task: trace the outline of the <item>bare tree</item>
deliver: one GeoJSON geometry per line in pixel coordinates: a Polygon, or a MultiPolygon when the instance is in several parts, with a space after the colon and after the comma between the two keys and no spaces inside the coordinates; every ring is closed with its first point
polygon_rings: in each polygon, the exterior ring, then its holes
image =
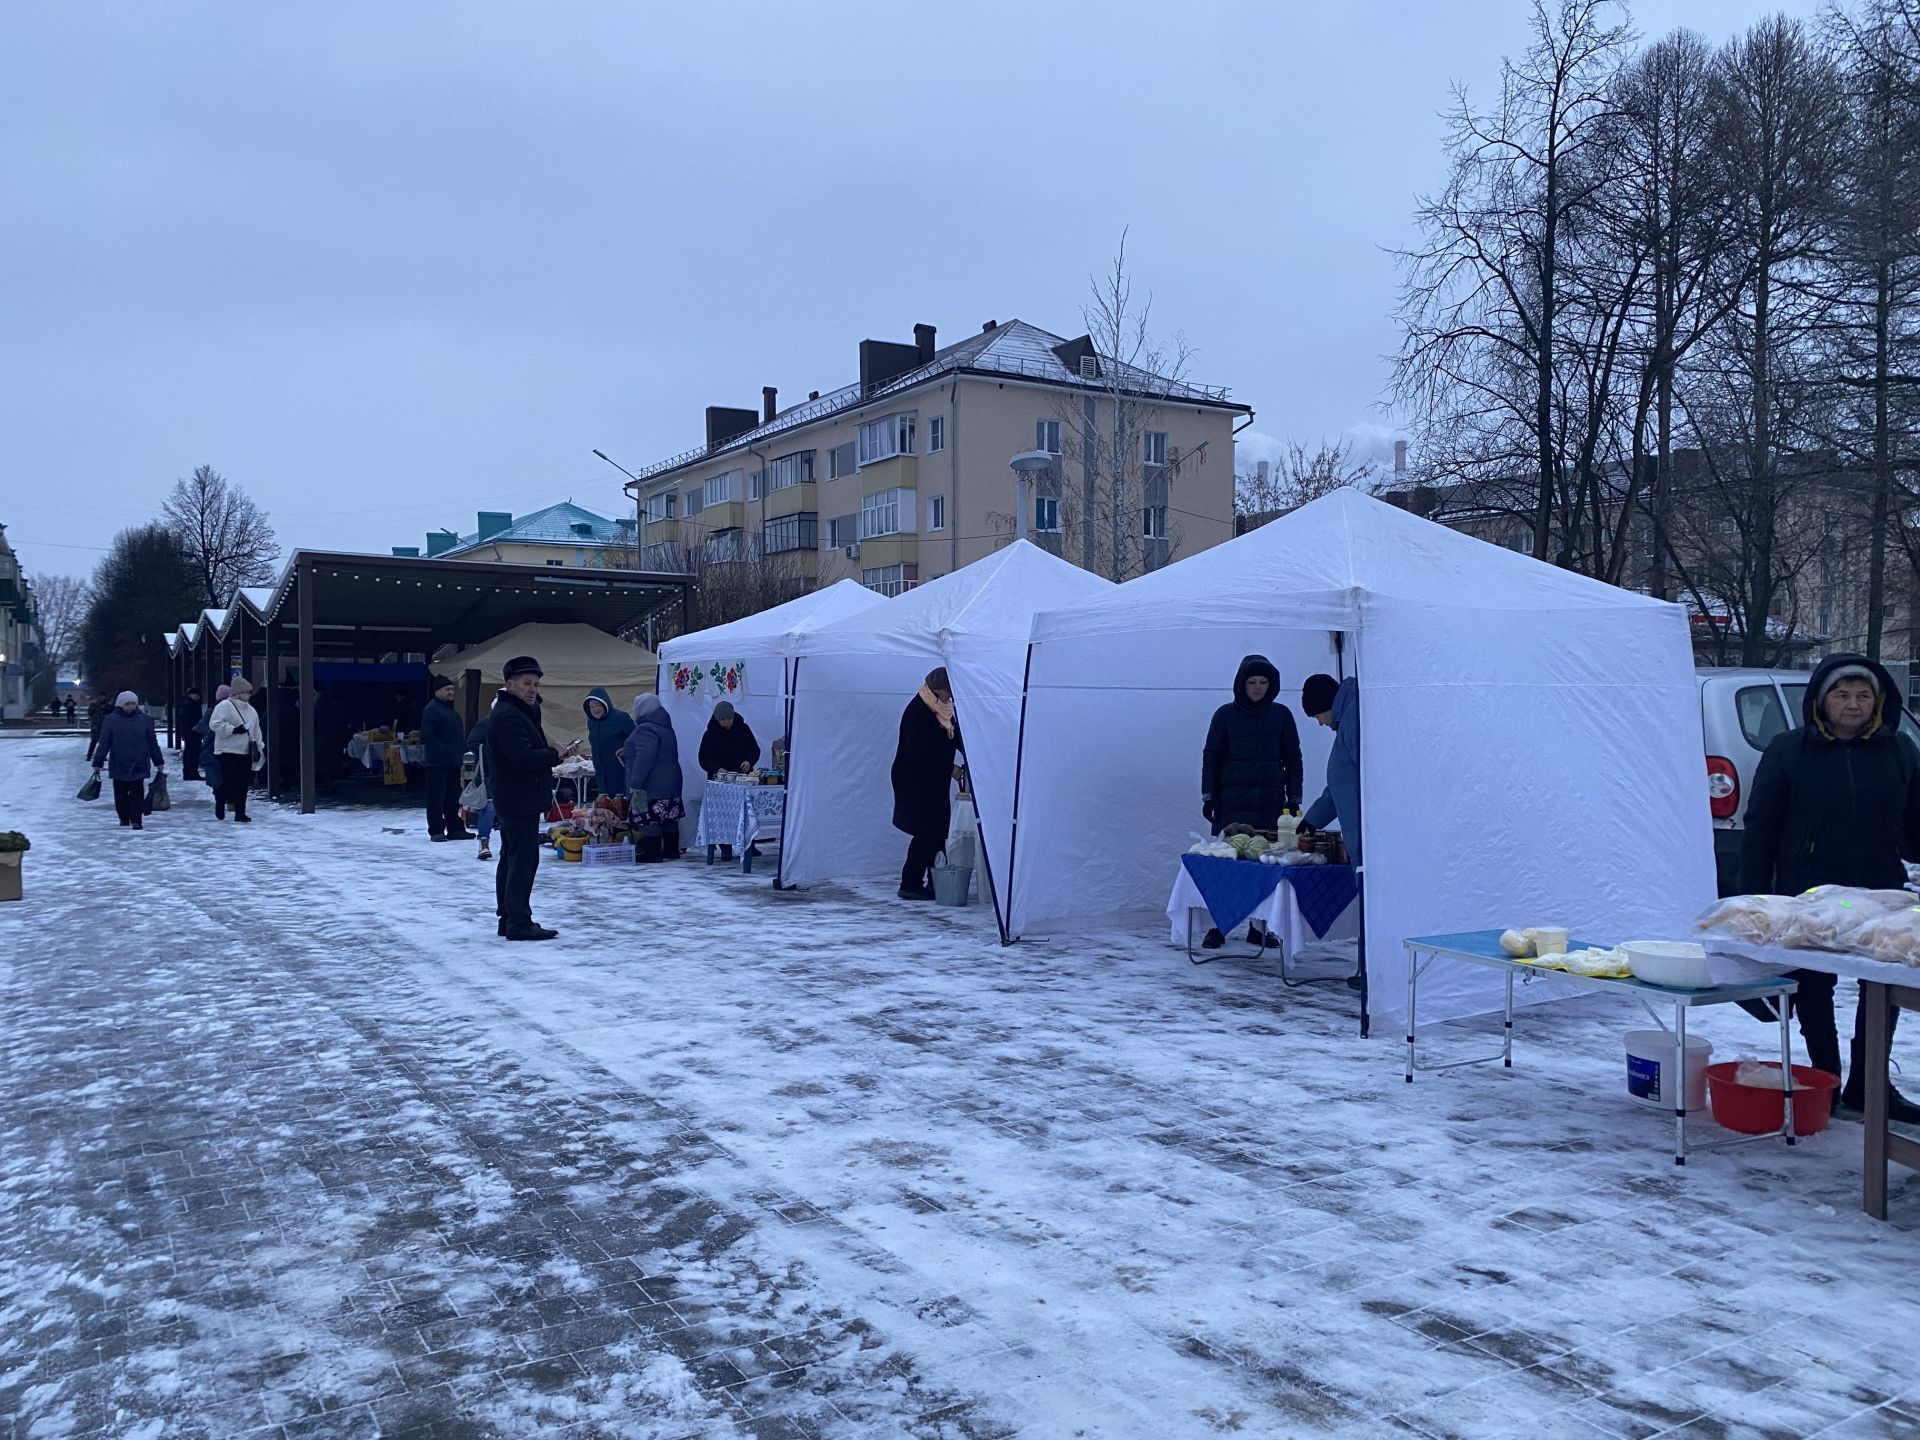
{"type": "Polygon", "coordinates": [[[42,636],[43,652],[57,674],[60,669],[80,658],[82,627],[92,600],[91,587],[85,579],[64,575],[43,575],[34,580],[32,587],[34,603],[42,636]]]}
{"type": "MultiPolygon", "coordinates": [[[[767,552],[757,536],[743,540],[738,549],[722,550],[700,538],[646,547],[644,569],[687,574],[693,577],[697,628],[703,629],[742,618],[799,597],[816,584],[805,562],[817,552],[805,549],[767,552]]],[[[677,607],[655,624],[652,643],[657,644],[680,633],[683,618],[677,607]]]]}
{"type": "Polygon", "coordinates": [[[1373,461],[1356,461],[1351,444],[1344,440],[1329,441],[1323,438],[1311,453],[1298,441],[1290,441],[1277,463],[1262,462],[1236,476],[1235,515],[1248,519],[1288,511],[1344,488],[1371,489],[1377,468],[1373,461]]]}
{"type": "MultiPolygon", "coordinates": [[[[1089,569],[1119,581],[1164,565],[1178,553],[1184,533],[1173,500],[1175,479],[1209,463],[1204,449],[1182,456],[1167,446],[1165,411],[1191,392],[1186,380],[1192,353],[1181,334],[1161,342],[1151,330],[1152,298],[1134,300],[1124,231],[1110,269],[1090,279],[1091,298],[1081,311],[1088,335],[1076,385],[1056,392],[1053,410],[1059,428],[1062,465],[1041,478],[1040,499],[1052,498],[1058,506],[1060,548],[1089,569]],[[1063,482],[1067,462],[1078,463],[1083,481],[1077,492],[1063,482]]],[[[1012,533],[1012,516],[1001,521],[1012,533]]]]}
{"type": "Polygon", "coordinates": [[[162,520],[187,556],[204,589],[206,605],[218,608],[229,605],[239,588],[268,584],[274,577],[280,547],[266,516],[250,496],[208,465],[200,465],[186,478],[176,481],[162,509],[162,520]]]}

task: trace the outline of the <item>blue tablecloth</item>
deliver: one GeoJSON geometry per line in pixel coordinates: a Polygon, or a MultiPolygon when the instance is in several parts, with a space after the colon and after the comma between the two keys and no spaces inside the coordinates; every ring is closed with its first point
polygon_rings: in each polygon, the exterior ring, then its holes
{"type": "Polygon", "coordinates": [[[1182,865],[1202,895],[1215,927],[1228,933],[1264,907],[1280,883],[1291,884],[1301,916],[1316,937],[1324,938],[1329,928],[1353,901],[1358,890],[1352,867],[1331,865],[1281,866],[1187,854],[1182,857],[1182,865]]]}

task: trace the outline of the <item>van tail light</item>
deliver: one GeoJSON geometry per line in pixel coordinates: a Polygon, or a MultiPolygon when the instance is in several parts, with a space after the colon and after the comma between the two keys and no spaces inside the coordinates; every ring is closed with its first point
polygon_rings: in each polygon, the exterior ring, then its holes
{"type": "Polygon", "coordinates": [[[1740,799],[1740,786],[1737,770],[1730,760],[1717,756],[1708,756],[1706,761],[1709,779],[1708,784],[1712,817],[1717,820],[1731,819],[1738,811],[1740,799]]]}

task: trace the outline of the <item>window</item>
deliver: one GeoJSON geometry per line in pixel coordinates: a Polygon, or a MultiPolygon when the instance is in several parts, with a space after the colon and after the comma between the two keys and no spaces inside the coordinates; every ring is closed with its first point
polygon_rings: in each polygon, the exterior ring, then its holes
{"type": "Polygon", "coordinates": [[[1037,421],[1035,429],[1035,449],[1058,455],[1062,453],[1061,434],[1061,422],[1056,419],[1037,421]]]}
{"type": "Polygon", "coordinates": [[[703,506],[703,490],[697,486],[684,494],[683,514],[689,518],[702,512],[703,506]]]}
{"type": "Polygon", "coordinates": [[[641,554],[641,568],[652,571],[667,571],[680,569],[678,546],[671,544],[657,544],[643,547],[641,554]]]}
{"type": "Polygon", "coordinates": [[[1143,512],[1144,519],[1143,530],[1144,538],[1152,540],[1166,540],[1167,518],[1167,509],[1163,506],[1148,506],[1143,512]]]}
{"type": "Polygon", "coordinates": [[[933,416],[928,421],[928,454],[939,452],[945,449],[944,436],[945,416],[933,416]]]}
{"type": "Polygon", "coordinates": [[[804,512],[766,522],[763,528],[763,550],[766,555],[800,550],[810,551],[818,549],[818,518],[816,513],[804,512]]]}
{"type": "Polygon", "coordinates": [[[871,568],[862,570],[862,585],[883,595],[896,596],[913,587],[917,567],[901,564],[871,568]]]}
{"type": "Polygon", "coordinates": [[[740,501],[743,494],[743,472],[736,470],[708,478],[703,486],[703,506],[713,506],[740,501]]]}
{"type": "Polygon", "coordinates": [[[765,469],[756,469],[749,477],[749,499],[757,501],[763,499],[766,492],[767,473],[765,469]]]}
{"type": "Polygon", "coordinates": [[[1040,533],[1056,533],[1060,531],[1059,504],[1057,497],[1037,496],[1034,502],[1034,530],[1040,533]]]}
{"type": "Polygon", "coordinates": [[[551,567],[564,567],[564,561],[556,559],[546,559],[545,565],[551,567]]]}
{"type": "Polygon", "coordinates": [[[739,529],[727,529],[712,533],[705,541],[705,556],[708,561],[723,563],[746,559],[742,533],[739,529]]]}
{"type": "Polygon", "coordinates": [[[856,544],[859,539],[859,516],[854,514],[832,517],[828,520],[828,546],[836,548],[845,548],[856,544]]]}
{"type": "Polygon", "coordinates": [[[1532,529],[1528,528],[1510,532],[1504,543],[1505,547],[1526,555],[1532,555],[1534,548],[1534,535],[1532,529]]]}
{"type": "Polygon", "coordinates": [[[1166,465],[1168,452],[1168,432],[1155,432],[1149,431],[1144,434],[1144,463],[1150,466],[1166,465]]]}
{"type": "Polygon", "coordinates": [[[886,460],[898,455],[914,454],[915,415],[901,414],[862,424],[859,429],[858,446],[858,464],[862,466],[886,460]]]}
{"type": "Polygon", "coordinates": [[[927,522],[926,529],[931,532],[945,529],[946,495],[935,495],[928,498],[927,507],[927,522]]]}
{"type": "Polygon", "coordinates": [[[645,508],[645,517],[648,522],[655,522],[675,518],[678,496],[676,492],[668,491],[647,497],[645,508]]]}
{"type": "Polygon", "coordinates": [[[897,488],[863,496],[860,518],[860,538],[864,540],[889,535],[914,532],[915,491],[897,488]]]}
{"type": "Polygon", "coordinates": [[[1736,708],[1743,736],[1754,749],[1763,750],[1772,739],[1789,728],[1784,708],[1772,685],[1743,687],[1735,696],[1736,708]]]}
{"type": "Polygon", "coordinates": [[[785,489],[800,484],[813,482],[814,476],[814,451],[803,451],[776,458],[768,466],[765,473],[766,481],[764,493],[785,489]]]}
{"type": "Polygon", "coordinates": [[[836,478],[854,473],[857,468],[855,442],[850,441],[829,451],[829,478],[836,478]]]}

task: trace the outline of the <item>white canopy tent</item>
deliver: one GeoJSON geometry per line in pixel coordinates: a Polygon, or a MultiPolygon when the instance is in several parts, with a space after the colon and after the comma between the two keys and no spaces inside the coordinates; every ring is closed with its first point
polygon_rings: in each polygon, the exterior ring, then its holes
{"type": "Polygon", "coordinates": [[[898,868],[906,841],[893,827],[890,772],[903,711],[931,669],[947,667],[979,821],[983,861],[982,892],[992,898],[1004,937],[1007,918],[1001,892],[1010,851],[1010,828],[1023,670],[1034,614],[1113,592],[1113,584],[1020,539],[981,559],[893,599],[884,606],[801,637],[794,673],[788,801],[779,877],[783,886],[876,875],[898,868]]]}
{"type": "Polygon", "coordinates": [[[769,760],[773,740],[786,736],[792,662],[800,637],[837,622],[887,604],[883,596],[853,580],[844,580],[741,619],[672,639],[660,644],[659,692],[674,727],[682,763],[684,803],[696,814],[707,782],[697,762],[698,749],[716,703],[727,698],[752,729],[762,748],[762,764],[769,760]],[[723,676],[734,670],[737,684],[728,690],[723,676]],[[721,667],[722,680],[713,680],[714,666],[721,667]],[[687,682],[676,686],[676,674],[687,682]]]}
{"type": "MultiPolygon", "coordinates": [[[[1684,611],[1464,536],[1352,490],[1341,490],[1247,534],[1129,583],[1098,602],[1039,615],[1032,631],[1011,885],[1013,934],[1086,917],[1160,912],[1175,860],[1200,822],[1199,759],[1207,722],[1244,653],[1263,652],[1282,672],[1282,700],[1297,708],[1300,682],[1313,672],[1359,677],[1367,964],[1377,1010],[1405,1018],[1406,937],[1509,925],[1561,924],[1600,940],[1679,934],[1714,894],[1714,868],[1689,629],[1684,611]]],[[[1460,965],[1436,968],[1421,984],[1420,1018],[1439,1020],[1499,1009],[1504,983],[1498,972],[1460,965]]],[[[1310,800],[1323,784],[1327,734],[1301,716],[1310,800]]],[[[1566,988],[1532,986],[1536,999],[1566,988]]]]}

